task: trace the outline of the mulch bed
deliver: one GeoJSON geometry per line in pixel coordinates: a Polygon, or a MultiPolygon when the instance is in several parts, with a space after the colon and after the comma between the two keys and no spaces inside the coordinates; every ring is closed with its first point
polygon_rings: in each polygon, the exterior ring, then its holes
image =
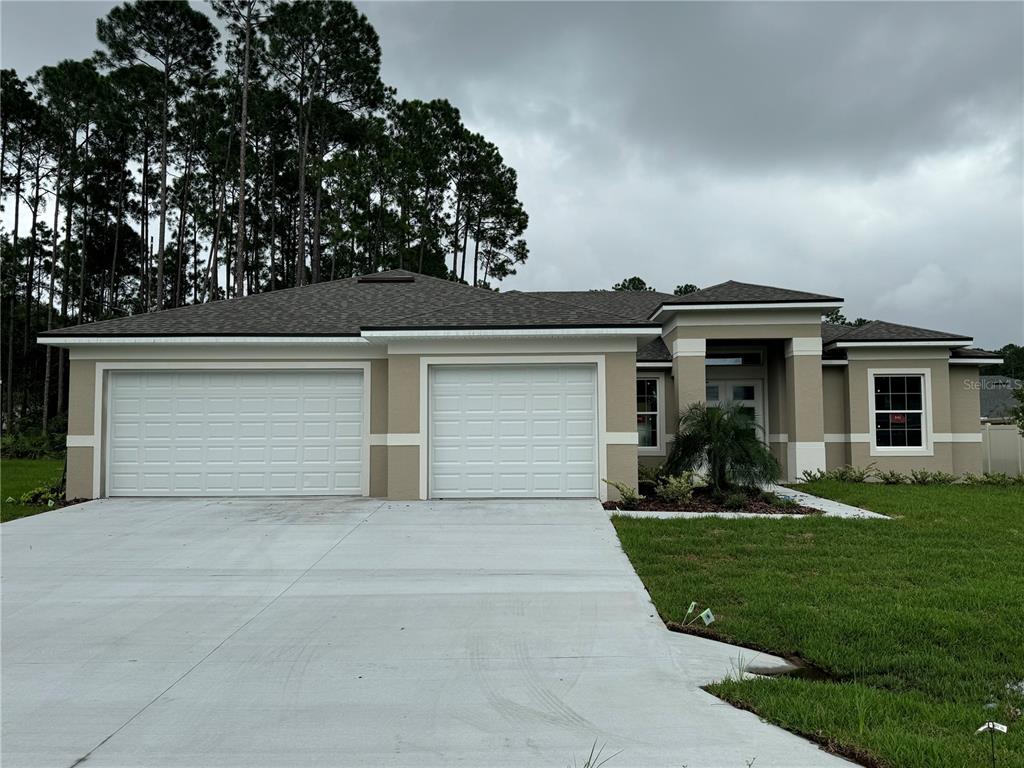
{"type": "Polygon", "coordinates": [[[721,513],[738,513],[797,516],[804,515],[822,515],[820,510],[802,506],[789,506],[785,507],[775,506],[761,499],[749,499],[743,508],[731,508],[715,501],[709,495],[694,494],[693,498],[684,505],[672,504],[653,497],[646,497],[636,506],[628,510],[622,507],[619,501],[606,501],[603,505],[606,510],[676,512],[721,513]]]}

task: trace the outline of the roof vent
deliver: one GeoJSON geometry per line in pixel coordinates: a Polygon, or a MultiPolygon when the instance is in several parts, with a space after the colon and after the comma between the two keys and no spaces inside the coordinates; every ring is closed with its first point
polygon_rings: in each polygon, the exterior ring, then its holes
{"type": "Polygon", "coordinates": [[[400,274],[396,275],[385,273],[360,276],[357,280],[358,283],[411,283],[415,281],[414,275],[404,275],[400,274]]]}

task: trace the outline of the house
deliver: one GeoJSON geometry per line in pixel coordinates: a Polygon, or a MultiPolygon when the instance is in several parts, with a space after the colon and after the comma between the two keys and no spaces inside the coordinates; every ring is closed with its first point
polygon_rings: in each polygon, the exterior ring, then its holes
{"type": "Polygon", "coordinates": [[[1017,403],[1014,392],[1024,387],[1023,380],[1007,376],[984,375],[980,376],[980,413],[982,421],[996,423],[1012,423],[1012,415],[1017,403]]]}
{"type": "Polygon", "coordinates": [[[695,401],[737,402],[750,409],[790,481],[806,471],[852,464],[907,470],[917,467],[954,472],[981,471],[978,367],[999,359],[970,347],[970,337],[880,322],[855,328],[822,324],[822,315],[842,304],[839,297],[729,281],[682,297],[652,292],[495,292],[395,269],[364,276],[56,330],[41,335],[40,342],[70,349],[70,379],[67,490],[69,497],[339,494],[405,499],[520,496],[607,497],[605,478],[636,485],[638,462],[662,461],[680,410],[695,401]]]}

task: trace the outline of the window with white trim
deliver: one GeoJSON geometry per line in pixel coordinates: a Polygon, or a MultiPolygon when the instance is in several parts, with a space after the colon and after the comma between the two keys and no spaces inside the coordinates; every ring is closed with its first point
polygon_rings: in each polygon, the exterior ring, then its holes
{"type": "Polygon", "coordinates": [[[873,379],[875,446],[881,449],[892,448],[925,448],[924,423],[925,419],[924,376],[920,374],[875,374],[873,379]]]}
{"type": "Polygon", "coordinates": [[[640,451],[649,452],[656,452],[660,450],[662,438],[660,434],[661,414],[661,377],[652,376],[650,377],[638,377],[636,384],[637,422],[638,443],[640,451]]]}

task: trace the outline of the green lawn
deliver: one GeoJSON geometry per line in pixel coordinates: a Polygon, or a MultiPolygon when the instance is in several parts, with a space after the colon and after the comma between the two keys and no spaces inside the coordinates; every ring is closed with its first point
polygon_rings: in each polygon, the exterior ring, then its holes
{"type": "Polygon", "coordinates": [[[41,485],[59,479],[63,470],[64,459],[5,459],[0,462],[0,523],[46,511],[48,507],[44,505],[24,505],[19,502],[21,495],[41,485]],[[14,503],[8,503],[7,499],[13,497],[14,503]]]}
{"type": "Polygon", "coordinates": [[[797,520],[658,520],[617,517],[613,520],[623,545],[665,621],[680,621],[692,599],[711,607],[718,621],[710,627],[718,638],[805,659],[829,673],[836,682],[789,678],[761,679],[741,676],[709,687],[713,693],[782,726],[830,744],[846,754],[883,766],[936,767],[988,766],[989,738],[972,734],[990,718],[1009,725],[1009,734],[997,739],[998,766],[1024,766],[1024,696],[1008,692],[1007,685],[1024,679],[1024,487],[960,486],[891,486],[819,482],[802,486],[806,491],[895,516],[891,521],[820,518],[797,520]]]}

